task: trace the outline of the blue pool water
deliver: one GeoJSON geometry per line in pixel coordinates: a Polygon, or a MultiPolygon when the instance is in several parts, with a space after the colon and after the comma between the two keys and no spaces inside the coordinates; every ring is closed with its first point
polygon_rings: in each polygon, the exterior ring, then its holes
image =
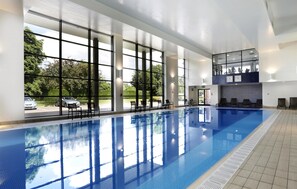
{"type": "Polygon", "coordinates": [[[33,127],[0,132],[0,189],[26,189],[30,188],[53,189],[91,188],[110,189],[127,189],[186,188],[238,144],[269,116],[272,112],[261,110],[250,110],[218,109],[211,107],[203,107],[134,115],[127,115],[94,120],[33,127]]]}

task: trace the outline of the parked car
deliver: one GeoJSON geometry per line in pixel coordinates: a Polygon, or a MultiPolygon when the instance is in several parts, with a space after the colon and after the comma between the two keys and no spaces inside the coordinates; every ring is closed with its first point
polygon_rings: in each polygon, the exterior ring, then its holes
{"type": "MultiPolygon", "coordinates": [[[[69,104],[76,104],[77,108],[78,107],[80,106],[80,102],[74,98],[72,97],[62,97],[62,107],[68,107],[69,104]]],[[[58,106],[59,106],[60,102],[59,103],[59,99],[58,99],[55,105],[58,106]]]]}
{"type": "Polygon", "coordinates": [[[37,109],[37,104],[34,99],[33,99],[30,97],[24,97],[24,109],[27,110],[31,109],[32,110],[37,109]]]}

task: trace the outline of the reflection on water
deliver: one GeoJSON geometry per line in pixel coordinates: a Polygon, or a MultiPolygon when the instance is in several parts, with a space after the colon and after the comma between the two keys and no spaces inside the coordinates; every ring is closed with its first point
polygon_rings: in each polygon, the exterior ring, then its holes
{"type": "Polygon", "coordinates": [[[30,128],[29,129],[0,132],[0,189],[23,188],[102,188],[106,189],[119,188],[150,188],[157,185],[162,188],[185,187],[191,183],[220,158],[236,145],[263,120],[262,111],[250,111],[218,110],[208,107],[192,108],[181,110],[111,118],[102,118],[98,120],[30,128]],[[239,126],[235,124],[241,120],[245,120],[239,126]]]}

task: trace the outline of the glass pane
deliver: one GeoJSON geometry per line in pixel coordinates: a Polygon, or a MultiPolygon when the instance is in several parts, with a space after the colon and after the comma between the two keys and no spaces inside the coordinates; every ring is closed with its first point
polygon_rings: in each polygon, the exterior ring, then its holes
{"type": "Polygon", "coordinates": [[[220,54],[216,55],[213,55],[213,64],[225,64],[226,62],[226,54],[220,54]]]}
{"type": "Polygon", "coordinates": [[[163,102],[162,96],[153,95],[153,107],[161,107],[162,105],[162,100],[163,102]]]}
{"type": "Polygon", "coordinates": [[[24,24],[25,28],[27,27],[33,32],[39,34],[56,38],[59,38],[59,22],[42,17],[31,14],[26,14],[26,18],[30,19],[35,19],[37,18],[40,22],[37,23],[46,23],[47,26],[51,26],[52,29],[49,29],[44,27],[40,25],[36,25],[25,23],[24,24]]]}
{"type": "Polygon", "coordinates": [[[142,70],[143,68],[142,64],[144,63],[142,61],[144,60],[140,58],[138,60],[138,70],[142,70]]]}
{"type": "Polygon", "coordinates": [[[58,84],[59,82],[58,78],[51,77],[39,76],[25,75],[24,86],[24,91],[25,95],[34,96],[48,96],[48,95],[52,96],[56,96],[56,94],[58,90],[58,84]]]}
{"type": "Polygon", "coordinates": [[[40,97],[34,96],[36,97],[25,97],[24,107],[25,111],[25,117],[47,116],[50,116],[59,115],[59,108],[60,107],[56,106],[57,97],[40,97]]]}
{"type": "Polygon", "coordinates": [[[88,61],[88,47],[71,43],[66,42],[62,42],[62,58],[71,59],[82,61],[88,61]]]}
{"type": "Polygon", "coordinates": [[[162,64],[160,63],[152,62],[153,67],[152,68],[152,72],[158,73],[162,73],[162,64]]]}
{"type": "Polygon", "coordinates": [[[237,51],[239,52],[235,52],[227,53],[227,63],[241,62],[241,51],[237,51]]]}
{"type": "Polygon", "coordinates": [[[136,69],[136,58],[134,57],[124,55],[123,58],[123,67],[126,68],[136,69]]]}
{"type": "Polygon", "coordinates": [[[99,64],[100,64],[112,65],[111,58],[111,54],[113,54],[109,51],[101,50],[99,50],[99,64]]]}
{"type": "Polygon", "coordinates": [[[106,35],[102,34],[99,34],[99,48],[108,50],[112,50],[112,40],[111,36],[106,35]]]}
{"type": "Polygon", "coordinates": [[[258,72],[259,70],[259,65],[258,61],[250,61],[246,62],[243,62],[242,65],[242,72],[245,73],[254,72],[258,72]]]}
{"type": "Polygon", "coordinates": [[[136,71],[135,70],[123,69],[123,81],[126,82],[130,82],[134,80],[132,79],[135,78],[134,81],[136,78],[135,79],[136,74],[135,76],[136,71]]]}
{"type": "Polygon", "coordinates": [[[180,87],[185,85],[184,81],[184,77],[178,77],[178,86],[180,87]]]}
{"type": "Polygon", "coordinates": [[[185,71],[184,68],[178,68],[178,76],[182,76],[183,77],[185,73],[183,72],[185,71]]]}
{"type": "Polygon", "coordinates": [[[99,65],[99,76],[100,80],[112,80],[111,73],[112,67],[108,66],[99,65]]]}
{"type": "Polygon", "coordinates": [[[87,63],[83,63],[70,60],[63,60],[62,63],[62,77],[69,78],[76,78],[87,79],[88,77],[88,65],[87,63]]]}
{"type": "Polygon", "coordinates": [[[150,61],[148,60],[146,60],[146,70],[149,71],[150,71],[150,61]]]}
{"type": "Polygon", "coordinates": [[[184,68],[185,67],[184,64],[184,59],[178,59],[178,67],[180,68],[184,68]]]}
{"type": "Polygon", "coordinates": [[[241,67],[241,63],[234,63],[230,64],[227,64],[228,75],[229,74],[237,74],[242,72],[241,67]]]}
{"type": "Polygon", "coordinates": [[[46,58],[45,58],[40,66],[41,68],[41,70],[40,75],[49,76],[59,76],[59,61],[58,59],[46,58]]]}
{"type": "Polygon", "coordinates": [[[62,94],[64,96],[70,96],[74,97],[83,96],[87,96],[88,87],[88,82],[87,80],[77,79],[63,79],[62,84],[62,89],[63,87],[62,94]]]}
{"type": "Polygon", "coordinates": [[[158,84],[153,84],[152,87],[152,95],[155,96],[161,96],[162,94],[162,84],[160,83],[158,84]]]}
{"type": "Polygon", "coordinates": [[[254,49],[248,49],[250,50],[246,50],[242,51],[242,61],[247,61],[258,60],[258,52],[254,49]]]}
{"type": "Polygon", "coordinates": [[[123,44],[123,54],[129,55],[136,56],[136,45],[133,43],[128,42],[124,41],[123,44]]]}
{"type": "Polygon", "coordinates": [[[128,97],[132,97],[134,100],[136,95],[136,90],[135,86],[130,83],[124,83],[123,86],[123,96],[128,97]]]}
{"type": "Polygon", "coordinates": [[[112,109],[112,103],[111,99],[113,98],[110,97],[99,97],[99,101],[100,111],[111,111],[112,109]]]}
{"type": "Polygon", "coordinates": [[[155,61],[162,62],[163,61],[162,56],[162,52],[160,51],[153,50],[152,53],[152,60],[155,61]]]}
{"type": "Polygon", "coordinates": [[[150,59],[150,49],[142,46],[138,45],[138,57],[141,58],[150,59]]]}
{"type": "Polygon", "coordinates": [[[69,41],[86,45],[88,45],[88,30],[83,29],[75,26],[63,23],[62,26],[62,39],[65,40],[69,41]]]}
{"type": "Polygon", "coordinates": [[[103,100],[110,99],[110,98],[112,95],[111,91],[112,92],[111,82],[101,81],[99,83],[99,95],[101,98],[103,100]],[[105,99],[103,97],[108,97],[105,99]]]}
{"type": "Polygon", "coordinates": [[[36,51],[32,51],[32,48],[31,50],[26,48],[26,46],[24,47],[25,53],[30,53],[35,54],[55,57],[59,57],[59,41],[55,39],[48,38],[46,37],[36,36],[36,39],[40,41],[42,41],[43,47],[43,52],[36,51]]]}

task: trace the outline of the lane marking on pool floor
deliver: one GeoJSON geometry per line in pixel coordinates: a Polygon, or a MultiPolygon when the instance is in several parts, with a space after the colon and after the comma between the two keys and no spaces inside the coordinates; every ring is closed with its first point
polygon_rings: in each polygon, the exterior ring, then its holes
{"type": "Polygon", "coordinates": [[[271,126],[274,122],[280,113],[280,111],[277,111],[265,121],[262,124],[259,129],[255,132],[237,149],[233,152],[232,153],[228,159],[226,160],[207,177],[197,188],[198,189],[222,189],[227,183],[239,168],[251,152],[266,133],[271,126]]]}

